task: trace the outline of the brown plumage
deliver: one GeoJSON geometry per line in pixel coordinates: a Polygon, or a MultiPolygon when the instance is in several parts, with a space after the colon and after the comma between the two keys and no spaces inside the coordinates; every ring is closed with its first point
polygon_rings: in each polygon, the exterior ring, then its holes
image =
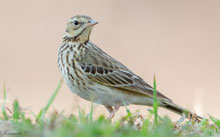
{"type": "MultiPolygon", "coordinates": [[[[58,54],[58,65],[61,72],[65,80],[71,91],[75,93],[79,96],[85,99],[99,104],[103,104],[107,108],[110,113],[109,119],[113,117],[115,112],[119,109],[120,106],[132,104],[153,106],[153,88],[142,79],[131,71],[124,65],[110,56],[99,48],[89,40],[90,33],[93,27],[97,22],[93,21],[90,17],[77,15],[73,17],[69,20],[67,24],[67,28],[63,38],[63,43],[59,49],[58,54]]],[[[185,113],[187,114],[191,114],[191,112],[173,103],[172,100],[162,94],[158,90],[157,95],[160,106],[166,108],[179,114],[185,113]]]]}

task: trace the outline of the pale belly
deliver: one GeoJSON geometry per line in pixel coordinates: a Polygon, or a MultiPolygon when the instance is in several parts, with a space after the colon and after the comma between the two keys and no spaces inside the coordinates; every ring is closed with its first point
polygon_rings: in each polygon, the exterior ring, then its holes
{"type": "Polygon", "coordinates": [[[75,86],[73,86],[71,82],[67,80],[66,81],[66,82],[71,91],[79,96],[84,99],[95,103],[109,106],[122,105],[120,106],[132,104],[141,105],[145,105],[152,106],[153,102],[153,99],[143,95],[139,94],[137,95],[124,93],[116,89],[101,85],[96,83],[96,84],[87,85],[87,88],[85,89],[75,86]]]}

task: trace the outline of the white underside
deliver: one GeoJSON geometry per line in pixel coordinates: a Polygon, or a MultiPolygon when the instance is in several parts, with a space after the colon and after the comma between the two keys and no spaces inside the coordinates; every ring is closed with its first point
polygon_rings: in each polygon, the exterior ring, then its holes
{"type": "Polygon", "coordinates": [[[139,95],[127,94],[121,92],[116,89],[107,87],[107,86],[102,85],[95,83],[97,84],[91,84],[89,88],[86,90],[80,90],[79,88],[72,86],[72,84],[67,80],[66,82],[71,91],[76,94],[82,98],[86,100],[91,101],[98,104],[102,104],[108,106],[112,106],[119,105],[123,106],[124,105],[134,104],[139,105],[145,105],[152,106],[153,102],[153,99],[143,95],[139,95]],[[89,90],[89,89],[93,89],[94,90],[89,90]]]}

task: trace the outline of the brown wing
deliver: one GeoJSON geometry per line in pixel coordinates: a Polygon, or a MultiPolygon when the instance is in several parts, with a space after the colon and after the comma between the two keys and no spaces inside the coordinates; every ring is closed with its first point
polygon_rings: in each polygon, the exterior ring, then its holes
{"type": "MultiPolygon", "coordinates": [[[[87,47],[87,50],[85,55],[79,63],[81,67],[90,79],[95,82],[108,86],[116,88],[119,88],[123,90],[130,91],[136,93],[143,94],[148,96],[153,97],[153,88],[142,79],[129,70],[128,68],[116,60],[94,45],[94,44],[90,43],[90,46],[87,47]]],[[[157,95],[159,99],[166,100],[171,100],[159,92],[157,92],[157,95]]]]}

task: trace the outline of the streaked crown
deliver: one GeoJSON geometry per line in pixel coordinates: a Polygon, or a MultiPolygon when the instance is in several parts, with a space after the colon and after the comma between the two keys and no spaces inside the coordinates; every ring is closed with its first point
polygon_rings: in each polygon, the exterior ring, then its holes
{"type": "Polygon", "coordinates": [[[82,15],[79,15],[75,16],[69,19],[69,22],[68,20],[65,36],[68,36],[66,37],[70,38],[76,41],[82,41],[80,42],[87,41],[89,39],[90,33],[94,25],[96,25],[98,22],[91,19],[91,17],[86,16],[82,15]]]}

